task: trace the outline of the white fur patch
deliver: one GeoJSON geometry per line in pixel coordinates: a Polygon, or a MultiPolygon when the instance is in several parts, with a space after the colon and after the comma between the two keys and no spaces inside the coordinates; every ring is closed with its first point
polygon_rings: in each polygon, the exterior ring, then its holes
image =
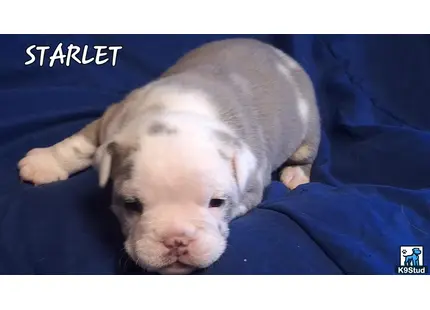
{"type": "Polygon", "coordinates": [[[87,139],[80,135],[74,135],[50,147],[33,149],[27,153],[25,157],[19,161],[18,166],[20,170],[20,176],[24,181],[28,181],[37,184],[45,184],[67,179],[70,174],[90,166],[91,162],[91,157],[94,153],[96,148],[87,139]]]}
{"type": "Polygon", "coordinates": [[[281,64],[277,64],[277,68],[279,72],[283,75],[292,83],[295,90],[296,96],[298,96],[298,102],[297,100],[299,116],[304,124],[308,123],[309,117],[309,106],[308,104],[301,94],[298,86],[294,80],[293,76],[288,68],[281,64]]]}
{"type": "Polygon", "coordinates": [[[289,69],[284,65],[280,63],[279,62],[276,66],[278,71],[288,79],[288,81],[293,82],[293,77],[289,69]]]}
{"type": "Polygon", "coordinates": [[[290,68],[293,70],[301,70],[301,68],[299,64],[297,62],[290,58],[286,58],[288,59],[287,63],[288,62],[289,69],[290,68]]]}
{"type": "Polygon", "coordinates": [[[19,161],[18,166],[20,170],[20,176],[22,180],[31,182],[36,185],[45,184],[67,179],[68,177],[68,173],[61,165],[54,156],[51,148],[36,148],[28,152],[24,158],[19,161]]]}
{"type": "Polygon", "coordinates": [[[297,62],[280,50],[276,48],[274,48],[275,52],[285,63],[288,67],[290,69],[295,70],[299,70],[301,69],[299,64],[297,62]]]}
{"type": "Polygon", "coordinates": [[[298,111],[302,121],[304,122],[302,123],[307,123],[309,119],[309,106],[307,102],[300,96],[298,100],[298,111]]]}
{"type": "Polygon", "coordinates": [[[231,215],[232,218],[236,218],[242,216],[248,212],[248,210],[246,206],[242,204],[241,204],[234,208],[231,215]]]}
{"type": "Polygon", "coordinates": [[[309,108],[307,103],[300,92],[299,86],[297,84],[289,68],[282,64],[277,64],[277,68],[280,73],[287,78],[288,81],[292,84],[295,94],[298,98],[297,102],[298,108],[298,113],[304,125],[308,122],[309,112],[309,108]]]}
{"type": "Polygon", "coordinates": [[[233,83],[241,88],[241,90],[245,92],[246,93],[248,93],[250,90],[249,82],[243,77],[238,74],[232,73],[231,75],[230,73],[230,78],[233,82],[233,83]]]}
{"type": "Polygon", "coordinates": [[[251,172],[255,170],[257,161],[254,155],[247,146],[244,146],[235,157],[235,163],[236,175],[239,187],[242,191],[245,190],[246,185],[251,173],[251,172]]]}
{"type": "Polygon", "coordinates": [[[190,267],[181,266],[178,262],[197,267],[207,267],[219,258],[225,250],[226,242],[223,234],[218,227],[225,225],[221,209],[209,208],[209,201],[218,193],[225,193],[234,185],[228,163],[219,156],[214,142],[207,138],[204,134],[206,130],[199,121],[182,123],[186,118],[182,114],[170,116],[168,125],[181,125],[180,129],[175,135],[155,136],[141,136],[141,142],[144,146],[136,154],[134,165],[134,176],[132,181],[135,192],[133,196],[145,201],[145,210],[141,218],[132,231],[131,242],[129,251],[134,252],[140,263],[153,268],[159,272],[167,274],[178,273],[188,273],[190,267]],[[178,238],[184,245],[178,250],[166,248],[165,239],[178,238]]]}

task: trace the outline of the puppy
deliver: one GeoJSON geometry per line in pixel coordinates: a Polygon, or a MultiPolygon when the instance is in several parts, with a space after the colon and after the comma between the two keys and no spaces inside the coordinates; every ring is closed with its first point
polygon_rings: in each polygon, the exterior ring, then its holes
{"type": "Polygon", "coordinates": [[[119,220],[125,237],[125,249],[132,259],[145,269],[163,274],[188,274],[199,268],[206,268],[218,260],[225,250],[229,233],[229,223],[234,219],[245,214],[261,202],[264,188],[270,183],[272,172],[288,164],[280,173],[280,179],[290,190],[309,182],[311,168],[320,144],[320,119],[312,82],[298,63],[279,50],[265,43],[251,39],[227,39],[208,43],[189,52],[157,79],[145,86],[129,93],[121,102],[111,105],[102,116],[73,135],[50,147],[33,149],[18,163],[20,178],[35,184],[45,184],[61,180],[92,165],[97,169],[101,188],[112,180],[112,209],[119,220]]]}

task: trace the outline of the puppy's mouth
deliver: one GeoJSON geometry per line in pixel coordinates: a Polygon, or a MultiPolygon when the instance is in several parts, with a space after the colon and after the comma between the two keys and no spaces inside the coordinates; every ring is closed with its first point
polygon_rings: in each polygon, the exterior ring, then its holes
{"type": "Polygon", "coordinates": [[[193,271],[197,269],[197,267],[190,265],[177,261],[167,266],[163,267],[158,270],[158,273],[165,275],[184,275],[192,273],[193,271]]]}
{"type": "Polygon", "coordinates": [[[178,260],[176,260],[173,262],[164,266],[160,267],[153,267],[142,263],[142,260],[136,259],[130,256],[136,265],[150,272],[159,273],[157,274],[166,275],[186,275],[191,273],[196,270],[200,269],[200,267],[185,263],[178,260]]]}
{"type": "Polygon", "coordinates": [[[168,275],[185,275],[207,269],[212,264],[217,261],[224,252],[226,247],[226,239],[219,235],[207,233],[200,236],[194,240],[185,244],[166,244],[147,236],[136,241],[132,238],[128,238],[125,242],[125,250],[136,265],[140,267],[147,272],[168,275]]]}

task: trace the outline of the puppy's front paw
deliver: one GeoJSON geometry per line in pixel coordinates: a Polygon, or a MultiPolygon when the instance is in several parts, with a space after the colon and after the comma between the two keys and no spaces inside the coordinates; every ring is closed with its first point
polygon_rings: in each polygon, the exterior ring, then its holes
{"type": "Polygon", "coordinates": [[[20,160],[18,164],[20,178],[24,181],[30,182],[37,185],[45,184],[67,179],[68,175],[67,171],[61,167],[56,158],[54,157],[50,148],[35,148],[28,152],[24,158],[20,160]]]}
{"type": "Polygon", "coordinates": [[[310,178],[306,175],[301,166],[287,166],[282,170],[280,178],[283,183],[290,189],[292,190],[299,186],[300,185],[305,184],[310,182],[310,178]]]}

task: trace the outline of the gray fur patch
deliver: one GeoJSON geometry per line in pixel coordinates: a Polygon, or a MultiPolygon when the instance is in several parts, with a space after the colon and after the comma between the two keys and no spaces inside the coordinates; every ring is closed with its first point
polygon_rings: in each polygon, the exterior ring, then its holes
{"type": "Polygon", "coordinates": [[[226,219],[228,221],[230,221],[231,218],[233,213],[234,213],[234,208],[237,208],[239,203],[232,198],[233,197],[227,196],[225,198],[225,204],[224,204],[226,219]]]}
{"type": "Polygon", "coordinates": [[[111,171],[112,178],[117,182],[123,182],[130,179],[132,176],[133,165],[130,159],[131,154],[136,150],[134,147],[122,145],[116,142],[111,142],[107,147],[107,151],[111,154],[112,158],[111,171]]]}
{"type": "Polygon", "coordinates": [[[154,104],[150,106],[145,108],[144,111],[147,114],[158,114],[162,112],[166,109],[164,105],[160,103],[156,104],[154,104]]]}
{"type": "Polygon", "coordinates": [[[225,144],[233,147],[238,148],[241,146],[239,139],[235,137],[226,131],[216,130],[215,129],[214,134],[219,141],[225,144]]]}
{"type": "Polygon", "coordinates": [[[153,122],[149,127],[147,133],[150,135],[156,135],[165,134],[169,135],[177,133],[177,130],[174,128],[172,128],[161,122],[157,121],[155,122],[153,122]]]}
{"type": "Polygon", "coordinates": [[[232,159],[230,158],[229,158],[227,154],[221,150],[218,150],[218,152],[221,158],[223,158],[225,160],[229,161],[232,159]]]}

